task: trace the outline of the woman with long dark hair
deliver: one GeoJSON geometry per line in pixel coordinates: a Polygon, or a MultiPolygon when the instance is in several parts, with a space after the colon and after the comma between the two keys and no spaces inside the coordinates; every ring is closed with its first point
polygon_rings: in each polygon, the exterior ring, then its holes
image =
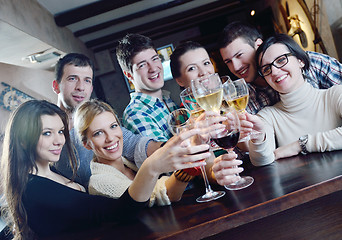
{"type": "Polygon", "coordinates": [[[158,178],[161,173],[189,167],[196,167],[204,163],[198,162],[200,154],[192,155],[195,149],[182,148],[185,157],[175,162],[174,148],[181,147],[181,142],[199,132],[194,129],[174,138],[169,143],[149,157],[148,163],[142,165],[133,182],[120,198],[114,199],[86,194],[81,186],[57,173],[51,165],[59,160],[60,154],[63,146],[67,147],[71,162],[76,163],[69,138],[67,114],[58,107],[46,101],[32,100],[21,104],[11,116],[6,129],[1,162],[1,178],[2,189],[7,205],[8,216],[12,223],[13,233],[16,239],[33,239],[37,237],[47,237],[100,225],[102,222],[109,221],[114,222],[121,221],[137,214],[138,210],[144,207],[149,199],[158,178]],[[154,164],[161,158],[168,158],[173,164],[166,165],[154,164]]]}

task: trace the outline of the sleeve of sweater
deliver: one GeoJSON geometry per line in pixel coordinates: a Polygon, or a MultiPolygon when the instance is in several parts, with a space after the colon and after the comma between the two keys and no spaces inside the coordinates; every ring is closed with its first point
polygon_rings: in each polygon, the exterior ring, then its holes
{"type": "Polygon", "coordinates": [[[258,114],[262,119],[264,121],[266,133],[265,139],[263,142],[259,143],[255,143],[250,140],[249,141],[249,153],[250,159],[253,165],[258,166],[262,166],[270,164],[275,161],[274,152],[276,146],[275,145],[275,137],[274,130],[272,126],[266,119],[268,119],[267,116],[267,112],[263,109],[258,114]]]}
{"type": "Polygon", "coordinates": [[[336,108],[333,110],[336,112],[332,112],[331,115],[336,114],[339,127],[326,131],[316,133],[316,134],[308,134],[307,150],[310,152],[321,152],[338,150],[342,149],[342,85],[338,85],[340,86],[335,86],[328,90],[329,92],[330,102],[327,102],[336,108]]]}
{"type": "Polygon", "coordinates": [[[149,207],[151,207],[155,205],[161,206],[170,205],[171,203],[167,194],[167,190],[165,185],[165,181],[169,178],[168,176],[164,176],[159,179],[158,180],[151,195],[149,203],[149,207]]]}

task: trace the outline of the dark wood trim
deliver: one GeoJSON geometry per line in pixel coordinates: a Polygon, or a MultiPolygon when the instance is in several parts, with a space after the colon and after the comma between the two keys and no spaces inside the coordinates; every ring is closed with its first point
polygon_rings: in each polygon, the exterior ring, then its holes
{"type": "Polygon", "coordinates": [[[166,10],[192,1],[194,0],[175,0],[175,1],[164,3],[154,7],[137,12],[133,14],[127,15],[123,17],[110,21],[90,27],[74,32],[74,35],[77,37],[84,35],[110,27],[130,20],[152,14],[161,11],[166,10]]]}
{"type": "Polygon", "coordinates": [[[92,48],[99,45],[108,43],[116,41],[124,36],[128,33],[137,33],[146,35],[152,38],[158,38],[170,34],[171,32],[178,31],[182,28],[187,28],[190,26],[196,25],[200,22],[210,19],[236,11],[240,11],[245,8],[245,4],[242,4],[238,1],[228,3],[224,0],[221,0],[216,2],[212,3],[184,12],[180,13],[161,19],[144,24],[128,29],[108,35],[107,36],[92,40],[85,43],[88,48],[92,48]]]}
{"type": "Polygon", "coordinates": [[[100,14],[119,8],[141,1],[142,0],[122,0],[118,1],[114,0],[104,0],[90,4],[71,10],[57,14],[54,17],[57,26],[62,27],[69,25],[100,14]]]}

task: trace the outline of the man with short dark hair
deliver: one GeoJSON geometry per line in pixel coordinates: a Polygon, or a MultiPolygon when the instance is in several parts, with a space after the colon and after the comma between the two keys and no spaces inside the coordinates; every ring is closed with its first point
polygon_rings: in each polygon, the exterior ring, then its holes
{"type": "MultiPolygon", "coordinates": [[[[70,131],[70,137],[75,146],[79,160],[79,164],[75,181],[76,181],[87,187],[90,175],[90,162],[93,156],[93,152],[84,148],[82,144],[75,138],[77,138],[73,128],[73,120],[72,118],[74,110],[82,103],[90,99],[93,89],[94,66],[91,60],[85,55],[77,53],[69,53],[59,60],[55,68],[55,75],[56,79],[53,82],[53,90],[58,96],[57,105],[67,113],[69,117],[70,131]]],[[[160,146],[160,142],[151,141],[151,138],[136,135],[122,127],[124,145],[123,154],[128,160],[132,161],[134,160],[136,165],[140,167],[143,161],[160,146]]],[[[57,162],[56,169],[68,178],[72,178],[72,171],[67,157],[64,151],[62,151],[61,159],[57,162]]]]}
{"type": "Polygon", "coordinates": [[[164,83],[163,68],[161,60],[153,44],[151,39],[145,36],[137,34],[127,34],[124,38],[120,40],[116,50],[117,59],[125,76],[134,83],[135,92],[130,94],[131,98],[130,102],[124,111],[123,118],[123,125],[128,129],[136,133],[151,137],[159,141],[167,141],[172,135],[168,127],[167,120],[169,113],[178,108],[170,97],[170,93],[162,90],[164,83]]]}
{"type": "MultiPolygon", "coordinates": [[[[273,105],[279,101],[279,94],[270,87],[262,77],[258,74],[255,56],[256,51],[263,41],[262,38],[262,34],[252,25],[238,21],[236,21],[227,25],[222,32],[219,41],[219,49],[223,60],[230,70],[236,77],[245,79],[249,86],[249,102],[247,107],[247,111],[254,114],[266,106],[273,105]]],[[[307,81],[316,88],[326,89],[334,85],[342,83],[342,64],[337,60],[324,54],[307,51],[310,59],[310,68],[304,72],[307,81]]]]}

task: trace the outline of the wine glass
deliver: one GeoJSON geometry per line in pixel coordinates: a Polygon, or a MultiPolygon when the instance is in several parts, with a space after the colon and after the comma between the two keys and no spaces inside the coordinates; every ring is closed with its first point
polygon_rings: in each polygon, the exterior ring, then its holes
{"type": "MultiPolygon", "coordinates": [[[[190,111],[184,108],[180,108],[180,109],[175,110],[169,114],[168,118],[168,122],[171,132],[175,135],[177,135],[187,129],[191,129],[192,128],[191,119],[190,120],[191,115],[190,111]]],[[[205,194],[201,196],[196,199],[197,202],[206,202],[210,201],[215,200],[225,195],[225,191],[214,191],[212,190],[207,177],[205,169],[205,166],[200,166],[201,172],[204,180],[206,192],[205,194]]]]}
{"type": "MultiPolygon", "coordinates": [[[[191,116],[195,121],[204,111],[204,110],[197,102],[194,96],[190,87],[189,87],[185,89],[180,93],[180,97],[184,107],[191,112],[191,116]]],[[[215,151],[219,149],[222,149],[213,141],[209,140],[208,144],[210,144],[210,149],[211,151],[215,151]]]]}
{"type": "MultiPolygon", "coordinates": [[[[221,81],[223,85],[222,84],[223,90],[223,98],[221,107],[225,109],[229,108],[229,107],[233,105],[229,105],[228,106],[228,101],[226,99],[225,95],[227,95],[227,92],[228,90],[224,89],[230,86],[233,87],[230,91],[229,89],[229,94],[233,91],[235,92],[235,87],[231,85],[228,85],[228,83],[232,82],[231,78],[228,76],[221,76],[221,81]]],[[[231,102],[229,102],[231,104],[233,103],[231,102]]]]}
{"type": "Polygon", "coordinates": [[[184,107],[191,112],[191,116],[195,119],[201,115],[204,111],[204,109],[199,105],[194,96],[190,87],[186,88],[180,93],[180,98],[182,102],[184,107]]]}
{"type": "MultiPolygon", "coordinates": [[[[225,149],[229,152],[232,152],[239,140],[240,134],[240,123],[238,115],[235,109],[231,107],[222,109],[221,114],[227,119],[221,123],[226,127],[213,135],[212,140],[216,142],[219,146],[225,149]]],[[[239,190],[247,187],[251,185],[254,181],[253,177],[247,176],[243,176],[236,182],[229,185],[225,185],[225,188],[229,190],[239,190]]],[[[238,176],[240,175],[236,174],[238,176]]]]}
{"type": "MultiPolygon", "coordinates": [[[[223,91],[224,99],[226,103],[227,106],[235,108],[238,112],[242,114],[246,113],[246,109],[248,102],[249,97],[249,93],[247,84],[243,78],[233,81],[228,81],[223,84],[223,91]]],[[[239,142],[241,142],[248,141],[251,137],[255,137],[260,133],[256,131],[253,131],[246,136],[240,139],[239,142]]]]}
{"type": "Polygon", "coordinates": [[[191,124],[190,118],[191,116],[191,112],[184,108],[180,108],[173,111],[169,114],[168,119],[167,119],[170,130],[173,134],[174,135],[178,135],[182,132],[190,128],[191,124]]]}
{"type": "Polygon", "coordinates": [[[244,113],[247,106],[249,97],[249,93],[247,84],[243,78],[240,79],[232,81],[226,81],[223,85],[224,98],[229,106],[233,106],[236,110],[237,111],[241,113],[244,113]]]}
{"type": "Polygon", "coordinates": [[[223,95],[223,89],[221,80],[218,74],[216,73],[208,76],[191,80],[191,86],[192,92],[196,100],[201,107],[206,111],[212,111],[219,112],[222,103],[223,95]]]}

